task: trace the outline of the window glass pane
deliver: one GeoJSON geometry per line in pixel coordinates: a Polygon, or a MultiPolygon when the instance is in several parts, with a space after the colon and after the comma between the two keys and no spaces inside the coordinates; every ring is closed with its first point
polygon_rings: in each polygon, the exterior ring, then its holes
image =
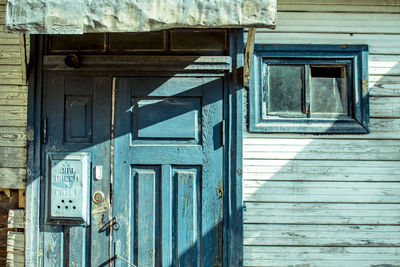
{"type": "Polygon", "coordinates": [[[304,66],[292,65],[268,65],[269,82],[267,100],[267,114],[273,115],[274,114],[282,115],[286,114],[290,115],[299,114],[303,114],[303,105],[304,71],[304,66]]]}
{"type": "Polygon", "coordinates": [[[346,67],[336,66],[311,66],[311,75],[310,98],[310,110],[311,114],[322,113],[326,116],[346,115],[348,114],[347,103],[347,86],[346,67]]]}

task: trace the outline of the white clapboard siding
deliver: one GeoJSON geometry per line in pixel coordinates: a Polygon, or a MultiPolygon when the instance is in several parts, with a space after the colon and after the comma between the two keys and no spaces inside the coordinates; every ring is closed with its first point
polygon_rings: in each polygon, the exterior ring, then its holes
{"type": "Polygon", "coordinates": [[[25,147],[26,143],[26,128],[24,127],[0,127],[0,146],[25,147]]]}
{"type": "MultiPolygon", "coordinates": [[[[369,87],[370,96],[400,96],[400,82],[386,82],[380,80],[375,81],[371,78],[375,78],[370,76],[370,80],[369,87]]],[[[400,81],[400,76],[393,76],[395,77],[399,77],[398,80],[400,81]]]]}
{"type": "Polygon", "coordinates": [[[344,13],[336,13],[316,12],[312,13],[300,12],[278,12],[275,32],[302,32],[345,33],[395,33],[400,33],[400,14],[368,14],[368,17],[364,14],[344,13]]]}
{"type": "Polygon", "coordinates": [[[7,237],[7,266],[24,266],[24,245],[25,239],[24,234],[23,232],[19,232],[9,231],[7,237]]]}
{"type": "MultiPolygon", "coordinates": [[[[26,146],[27,94],[27,90],[25,68],[25,51],[23,35],[17,34],[9,34],[4,32],[5,16],[5,0],[0,0],[0,184],[2,188],[25,189],[26,171],[26,146]]],[[[23,251],[16,254],[12,253],[8,255],[10,258],[8,263],[12,266],[21,266],[23,263],[23,251]]],[[[23,233],[16,233],[22,235],[23,239],[23,233]]]]}
{"type": "Polygon", "coordinates": [[[381,248],[379,247],[302,247],[274,246],[244,246],[244,265],[247,266],[300,266],[316,266],[321,267],[346,266],[399,266],[398,256],[400,253],[400,248],[394,247],[381,248]]]}
{"type": "Polygon", "coordinates": [[[282,160],[251,159],[245,160],[243,180],[256,180],[277,181],[281,180],[292,181],[342,181],[387,182],[400,182],[400,164],[396,161],[359,161],[355,160],[346,162],[334,160],[282,160]]]}
{"type": "Polygon", "coordinates": [[[400,66],[399,62],[389,61],[369,61],[369,74],[372,75],[400,75],[400,66]]]}
{"type": "Polygon", "coordinates": [[[392,118],[396,117],[396,118],[400,117],[400,97],[370,97],[370,113],[371,117],[375,117],[376,118],[381,117],[392,118]]]}
{"type": "Polygon", "coordinates": [[[15,85],[0,85],[0,105],[9,105],[26,106],[27,104],[27,86],[15,85]]]}
{"type": "Polygon", "coordinates": [[[310,139],[281,139],[261,138],[259,139],[245,139],[243,148],[244,154],[244,159],[285,159],[318,160],[322,159],[329,160],[400,160],[400,143],[396,140],[362,140],[310,139]]]}
{"type": "Polygon", "coordinates": [[[9,64],[11,65],[16,64],[16,61],[20,61],[21,56],[19,51],[10,51],[5,49],[1,49],[2,48],[0,44],[0,63],[0,64],[4,65],[9,64]]]}
{"type": "Polygon", "coordinates": [[[242,182],[245,189],[243,197],[244,201],[259,202],[310,202],[355,203],[400,203],[400,183],[394,182],[387,182],[383,183],[377,182],[372,183],[368,182],[323,182],[283,181],[252,181],[246,180],[242,182]]]}
{"type": "Polygon", "coordinates": [[[26,122],[27,116],[27,107],[25,106],[10,106],[0,105],[0,114],[2,114],[2,116],[0,116],[0,127],[3,126],[12,126],[16,127],[21,126],[26,126],[27,124],[27,120],[26,122]]]}
{"type": "Polygon", "coordinates": [[[245,245],[264,245],[283,246],[287,245],[302,246],[340,246],[344,247],[359,246],[372,246],[376,247],[393,246],[400,246],[400,226],[378,226],[362,225],[358,226],[348,225],[308,225],[286,224],[248,224],[244,226],[245,237],[244,242],[245,245]]]}
{"type": "Polygon", "coordinates": [[[25,189],[25,186],[24,177],[26,177],[26,168],[24,167],[20,168],[8,167],[1,167],[0,170],[0,184],[5,188],[25,189]],[[22,177],[19,179],[11,179],[14,177],[22,177]]]}
{"type": "Polygon", "coordinates": [[[378,139],[400,139],[400,119],[396,118],[371,118],[369,125],[370,134],[348,135],[344,134],[338,135],[328,134],[330,135],[320,135],[298,134],[265,134],[251,133],[245,132],[244,135],[245,140],[250,139],[265,139],[269,138],[272,139],[276,138],[283,139],[281,138],[292,139],[308,139],[311,137],[314,139],[357,139],[361,140],[378,139]]]}
{"type": "Polygon", "coordinates": [[[400,156],[400,2],[393,0],[376,1],[370,0],[278,0],[277,26],[275,30],[257,29],[256,43],[271,44],[306,44],[369,45],[369,75],[370,113],[369,134],[314,135],[306,134],[282,134],[244,133],[243,197],[244,201],[244,266],[386,266],[399,266],[400,259],[400,156]]]}
{"type": "Polygon", "coordinates": [[[289,11],[321,12],[364,13],[400,13],[400,3],[396,0],[383,0],[379,1],[373,0],[351,0],[353,1],[343,0],[330,1],[322,0],[304,0],[300,1],[292,0],[278,0],[278,11],[282,12],[289,11]]]}
{"type": "MultiPolygon", "coordinates": [[[[244,211],[244,220],[245,224],[305,224],[309,225],[316,224],[332,225],[349,224],[356,228],[360,225],[379,225],[383,224],[390,225],[396,225],[400,224],[400,205],[396,204],[367,204],[311,203],[265,203],[247,202],[244,211]]],[[[248,231],[253,230],[252,225],[246,226],[248,231]]]]}

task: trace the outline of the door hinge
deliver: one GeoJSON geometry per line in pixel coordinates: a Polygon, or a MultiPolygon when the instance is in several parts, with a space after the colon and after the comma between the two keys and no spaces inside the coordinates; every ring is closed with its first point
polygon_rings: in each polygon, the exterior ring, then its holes
{"type": "Polygon", "coordinates": [[[47,122],[48,124],[47,118],[43,118],[41,123],[42,135],[41,133],[42,140],[41,140],[43,144],[46,144],[47,142],[47,122]]]}
{"type": "Polygon", "coordinates": [[[224,146],[225,146],[225,120],[222,120],[221,123],[221,145],[224,146]]]}

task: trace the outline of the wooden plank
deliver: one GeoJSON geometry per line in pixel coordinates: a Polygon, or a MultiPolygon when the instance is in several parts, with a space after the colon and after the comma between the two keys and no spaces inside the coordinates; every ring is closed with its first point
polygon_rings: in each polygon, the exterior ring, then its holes
{"type": "Polygon", "coordinates": [[[26,40],[24,35],[23,34],[19,34],[19,42],[21,58],[20,67],[22,68],[20,68],[22,80],[22,84],[27,84],[27,72],[26,47],[26,40]]]}
{"type": "Polygon", "coordinates": [[[395,0],[382,0],[378,2],[379,1],[369,0],[354,0],[350,1],[342,0],[302,0],[298,1],[294,0],[278,0],[279,5],[280,4],[291,4],[295,5],[299,4],[330,5],[338,5],[349,6],[353,5],[358,6],[388,6],[386,5],[395,6],[400,6],[399,2],[395,0]]]}
{"type": "Polygon", "coordinates": [[[8,232],[7,251],[9,253],[18,253],[16,254],[24,253],[24,233],[22,232],[18,232],[10,231],[8,232]]]}
{"type": "Polygon", "coordinates": [[[400,48],[398,44],[400,41],[400,35],[367,34],[337,33],[314,33],[292,32],[275,32],[271,30],[260,30],[257,31],[256,39],[256,43],[265,44],[340,44],[358,44],[368,44],[369,48],[370,54],[400,54],[400,48]]]}
{"type": "Polygon", "coordinates": [[[0,184],[5,187],[15,189],[24,189],[25,187],[26,173],[26,169],[24,168],[7,168],[1,167],[0,170],[0,184]]]}
{"type": "Polygon", "coordinates": [[[383,55],[372,55],[369,59],[369,74],[373,76],[386,75],[397,75],[397,79],[400,79],[399,74],[400,76],[400,56],[396,55],[391,56],[383,55]]]}
{"type": "Polygon", "coordinates": [[[362,203],[400,203],[400,183],[387,183],[351,182],[312,182],[292,181],[247,181],[243,181],[244,200],[254,202],[313,202],[362,203]]]}
{"type": "Polygon", "coordinates": [[[400,248],[396,247],[309,247],[296,247],[274,246],[244,246],[244,266],[319,266],[323,267],[342,266],[397,266],[400,261],[400,248]]]}
{"type": "Polygon", "coordinates": [[[8,232],[7,245],[7,266],[24,266],[24,233],[22,232],[16,232],[10,231],[8,232]]]}
{"type": "Polygon", "coordinates": [[[24,229],[25,227],[25,213],[23,209],[10,209],[8,215],[8,228],[20,228],[24,229]]]}
{"type": "Polygon", "coordinates": [[[23,84],[22,79],[21,71],[21,67],[20,66],[6,65],[0,65],[1,68],[0,73],[1,84],[9,84],[6,82],[8,78],[9,79],[21,80],[20,84],[23,84]],[[7,68],[8,66],[8,70],[7,68]]]}
{"type": "MultiPolygon", "coordinates": [[[[1,46],[0,48],[0,64],[4,65],[5,64],[9,64],[16,65],[20,64],[21,57],[20,55],[20,51],[9,51],[5,49],[1,49],[1,46]]],[[[2,81],[1,83],[3,83],[2,81]]]]}
{"type": "Polygon", "coordinates": [[[26,148],[12,147],[0,147],[0,167],[15,168],[22,167],[20,168],[26,167],[26,148]]]}
{"type": "MultiPolygon", "coordinates": [[[[0,32],[0,38],[4,40],[19,40],[19,34],[15,34],[0,32]]],[[[2,12],[1,14],[0,12],[0,20],[1,18],[2,12]]],[[[18,42],[19,43],[14,43],[16,44],[20,43],[18,42]]]]}
{"type": "Polygon", "coordinates": [[[303,150],[305,151],[285,151],[285,149],[292,149],[287,147],[280,147],[281,151],[267,151],[271,147],[266,146],[256,148],[263,151],[249,151],[250,147],[249,149],[246,145],[244,148],[244,158],[257,159],[288,159],[311,160],[316,160],[320,159],[329,160],[354,160],[358,159],[363,160],[400,160],[400,154],[393,150],[389,153],[384,151],[380,152],[377,151],[381,149],[377,146],[376,150],[366,148],[366,151],[362,154],[354,152],[324,152],[322,147],[321,149],[317,148],[318,152],[312,153],[308,152],[314,148],[312,147],[308,147],[303,150]]]}
{"type": "Polygon", "coordinates": [[[273,31],[280,32],[305,32],[309,33],[313,32],[322,33],[362,33],[395,34],[400,33],[400,14],[375,14],[339,13],[315,12],[311,13],[307,12],[278,12],[277,15],[276,29],[273,31]]]}
{"type": "Polygon", "coordinates": [[[400,160],[400,143],[393,140],[353,140],[307,139],[246,139],[244,141],[244,159],[278,159],[327,160],[400,160]]]}
{"type": "Polygon", "coordinates": [[[369,86],[370,96],[400,96],[400,76],[370,76],[370,81],[369,86]]]}
{"type": "Polygon", "coordinates": [[[20,52],[19,42],[18,44],[12,45],[0,45],[0,52],[20,52]]]}
{"type": "Polygon", "coordinates": [[[370,97],[370,116],[373,117],[382,117],[386,118],[391,117],[400,117],[400,98],[396,97],[370,97]]]}
{"type": "Polygon", "coordinates": [[[17,147],[25,147],[27,142],[26,129],[25,127],[0,127],[0,146],[17,147]]]}
{"type": "Polygon", "coordinates": [[[2,116],[0,116],[0,126],[12,126],[17,127],[22,126],[26,126],[26,120],[27,116],[26,111],[27,113],[27,107],[25,106],[4,106],[0,105],[0,114],[2,114],[2,116]]]}
{"type": "Polygon", "coordinates": [[[25,189],[19,189],[18,192],[18,208],[25,208],[26,204],[25,189]]]}
{"type": "Polygon", "coordinates": [[[363,13],[391,13],[400,12],[400,7],[398,1],[394,0],[386,1],[374,1],[370,0],[366,1],[336,1],[304,0],[300,1],[286,0],[278,0],[277,2],[278,12],[292,11],[315,12],[340,12],[363,13]]]}
{"type": "Polygon", "coordinates": [[[22,77],[18,77],[20,78],[1,78],[1,83],[4,85],[23,85],[24,83],[22,77]]]}
{"type": "Polygon", "coordinates": [[[379,247],[392,246],[396,247],[400,246],[400,226],[381,226],[361,225],[357,226],[351,225],[299,225],[291,224],[287,225],[277,224],[244,224],[244,245],[250,245],[295,246],[334,246],[349,247],[356,246],[379,247]]]}
{"type": "MultiPolygon", "coordinates": [[[[285,173],[284,170],[276,172],[270,172],[270,168],[261,171],[253,170],[245,167],[243,177],[244,180],[260,181],[264,180],[273,181],[349,181],[378,182],[396,182],[400,181],[400,174],[387,174],[379,172],[366,174],[364,173],[349,173],[345,174],[341,173],[322,173],[326,168],[321,168],[321,173],[299,173],[301,172],[295,173],[296,172],[290,173],[291,172],[285,173]]],[[[350,167],[343,169],[347,170],[351,168],[350,167]]],[[[368,163],[364,164],[367,165],[368,163]]]]}
{"type": "Polygon", "coordinates": [[[4,11],[0,11],[0,25],[5,25],[5,12],[4,11]]]}
{"type": "Polygon", "coordinates": [[[247,41],[245,46],[244,57],[244,64],[243,83],[246,88],[247,87],[249,86],[251,69],[253,56],[254,50],[255,37],[256,33],[256,28],[249,28],[248,31],[248,36],[247,41]]]}
{"type": "Polygon", "coordinates": [[[12,85],[0,85],[0,105],[21,105],[26,106],[27,104],[27,86],[19,85],[20,86],[12,85]]]}
{"type": "Polygon", "coordinates": [[[19,34],[13,34],[1,33],[0,31],[0,45],[15,45],[19,44],[19,34]]]}
{"type": "Polygon", "coordinates": [[[400,205],[394,204],[347,204],[325,203],[264,203],[246,202],[244,212],[244,224],[324,224],[328,225],[337,224],[366,225],[370,224],[373,225],[396,225],[400,224],[400,205]]]}
{"type": "Polygon", "coordinates": [[[8,253],[7,256],[7,267],[21,267],[25,266],[25,259],[24,254],[16,254],[8,253]]]}
{"type": "Polygon", "coordinates": [[[348,140],[333,139],[319,140],[315,140],[312,138],[298,140],[296,139],[282,139],[277,136],[273,139],[264,138],[266,139],[245,139],[243,144],[249,146],[253,145],[256,147],[252,147],[247,151],[258,151],[263,149],[256,148],[261,145],[282,146],[290,145],[299,147],[312,146],[336,147],[335,150],[336,151],[346,151],[350,150],[356,152],[361,151],[365,152],[365,146],[374,147],[381,147],[400,146],[400,145],[397,141],[389,140],[354,140],[356,141],[348,140]],[[355,147],[348,147],[353,145],[355,147]],[[357,150],[351,150],[355,148],[357,150]],[[336,146],[343,146],[339,147],[336,146]]]}
{"type": "Polygon", "coordinates": [[[2,65],[4,64],[0,65],[0,72],[16,72],[21,73],[21,66],[19,65],[2,65]]]}
{"type": "Polygon", "coordinates": [[[316,139],[358,139],[362,140],[375,139],[400,139],[400,119],[384,118],[371,118],[369,127],[370,133],[368,134],[357,134],[351,135],[347,134],[339,135],[322,135],[300,134],[276,134],[252,133],[244,132],[244,138],[249,139],[271,139],[275,138],[284,139],[282,138],[291,139],[307,139],[311,138],[316,139]]]}
{"type": "Polygon", "coordinates": [[[400,66],[398,63],[390,62],[370,62],[369,71],[370,74],[375,75],[400,75],[400,66]]]}
{"type": "Polygon", "coordinates": [[[376,181],[380,182],[389,181],[400,181],[400,164],[396,161],[356,161],[358,160],[350,161],[320,160],[269,160],[259,159],[255,160],[249,159],[244,159],[244,180],[262,180],[277,181],[281,180],[294,181],[296,180],[301,181],[363,181],[368,182],[376,181]]]}

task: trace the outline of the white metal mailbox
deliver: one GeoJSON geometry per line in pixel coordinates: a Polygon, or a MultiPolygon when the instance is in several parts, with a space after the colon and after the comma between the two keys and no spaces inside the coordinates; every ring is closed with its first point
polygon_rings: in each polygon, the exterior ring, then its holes
{"type": "Polygon", "coordinates": [[[74,225],[89,225],[89,209],[90,161],[90,153],[48,153],[47,178],[47,222],[52,223],[74,225]]]}

